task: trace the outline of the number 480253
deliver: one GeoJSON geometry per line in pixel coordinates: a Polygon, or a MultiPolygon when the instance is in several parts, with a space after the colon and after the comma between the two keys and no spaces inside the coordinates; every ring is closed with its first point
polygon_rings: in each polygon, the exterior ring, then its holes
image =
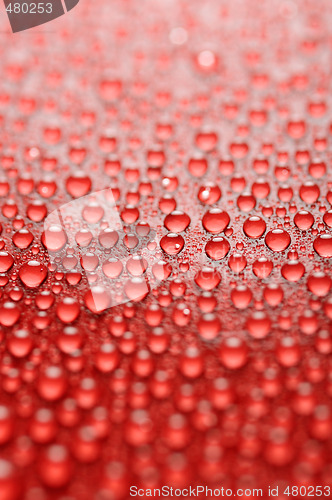
{"type": "Polygon", "coordinates": [[[292,487],[288,486],[284,491],[284,495],[289,496],[298,497],[296,496],[305,497],[330,497],[331,493],[331,489],[330,486],[292,486],[292,487]]]}
{"type": "Polygon", "coordinates": [[[24,3],[14,2],[16,3],[11,3],[6,7],[6,11],[10,13],[18,14],[22,13],[23,14],[31,13],[30,14],[38,13],[40,14],[47,13],[51,13],[52,11],[52,3],[24,3]]]}

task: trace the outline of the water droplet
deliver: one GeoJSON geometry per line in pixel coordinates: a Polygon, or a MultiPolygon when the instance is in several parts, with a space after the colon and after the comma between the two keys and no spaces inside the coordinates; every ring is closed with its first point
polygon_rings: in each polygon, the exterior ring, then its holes
{"type": "Polygon", "coordinates": [[[198,324],[198,329],[200,337],[205,340],[214,340],[219,336],[221,328],[221,323],[217,315],[213,313],[206,313],[199,319],[198,324]]]}
{"type": "Polygon", "coordinates": [[[230,222],[230,218],[228,213],[218,208],[214,208],[207,211],[204,215],[202,220],[202,224],[205,230],[213,234],[218,234],[226,229],[230,222]]]}
{"type": "Polygon", "coordinates": [[[181,235],[174,233],[168,233],[168,234],[162,237],[160,241],[160,246],[165,253],[169,255],[176,255],[181,252],[184,247],[185,242],[184,239],[181,235]]]}
{"type": "Polygon", "coordinates": [[[306,230],[310,229],[313,225],[315,220],[313,216],[310,212],[304,210],[300,210],[302,211],[297,212],[294,218],[294,222],[298,228],[302,230],[306,230]]]}
{"type": "Polygon", "coordinates": [[[323,217],[323,220],[327,227],[332,228],[332,210],[327,210],[329,211],[326,211],[323,217]]]}
{"type": "Polygon", "coordinates": [[[91,189],[92,186],[92,182],[89,176],[87,176],[84,172],[78,171],[68,177],[66,181],[66,189],[69,194],[74,198],[78,198],[87,195],[91,189]]]}
{"type": "Polygon", "coordinates": [[[264,311],[255,311],[247,320],[247,327],[250,334],[253,338],[258,339],[263,339],[269,334],[271,326],[271,321],[264,311]]]}
{"type": "Polygon", "coordinates": [[[74,321],[78,318],[80,311],[80,307],[76,299],[71,297],[66,297],[57,304],[56,314],[61,321],[65,323],[70,323],[74,321]]]}
{"type": "Polygon", "coordinates": [[[253,264],[253,271],[256,276],[262,279],[267,278],[271,273],[273,269],[273,263],[265,257],[260,257],[260,258],[256,260],[253,264]]]}
{"type": "Polygon", "coordinates": [[[15,246],[21,249],[25,249],[29,247],[32,243],[34,238],[32,233],[27,229],[23,228],[16,232],[13,236],[12,240],[15,246]]]}
{"type": "Polygon", "coordinates": [[[127,281],[124,288],[126,294],[128,298],[129,299],[135,302],[137,302],[141,301],[146,297],[149,292],[149,286],[145,279],[140,277],[135,277],[127,281]]]}
{"type": "Polygon", "coordinates": [[[214,260],[220,260],[224,258],[228,253],[230,249],[230,245],[227,239],[220,237],[216,236],[209,240],[205,247],[205,251],[208,257],[209,257],[214,260]]]}
{"type": "Polygon", "coordinates": [[[266,234],[265,241],[266,244],[270,249],[271,250],[275,252],[281,252],[285,250],[290,244],[291,242],[291,238],[289,234],[285,230],[279,229],[275,229],[271,231],[270,231],[266,234]]]}
{"type": "Polygon", "coordinates": [[[111,306],[111,298],[107,290],[101,285],[97,285],[92,287],[85,295],[84,300],[86,307],[93,313],[98,313],[98,314],[103,312],[111,306]]]}
{"type": "Polygon", "coordinates": [[[319,255],[324,258],[331,258],[332,256],[332,235],[328,234],[322,234],[317,237],[314,241],[313,245],[314,249],[317,253],[319,255]]]}
{"type": "Polygon", "coordinates": [[[190,223],[190,217],[186,213],[177,210],[169,214],[165,217],[164,224],[167,229],[173,233],[179,233],[187,229],[190,223]]]}
{"type": "Polygon", "coordinates": [[[296,282],[300,280],[304,274],[305,272],[305,267],[302,263],[297,260],[290,260],[292,261],[286,263],[282,266],[281,273],[283,277],[287,280],[291,282],[296,282]]]}
{"type": "Polygon", "coordinates": [[[19,276],[22,282],[26,287],[31,288],[36,288],[40,286],[44,282],[47,277],[47,270],[45,266],[40,262],[35,260],[31,260],[22,265],[19,270],[19,276]]]}
{"type": "Polygon", "coordinates": [[[264,233],[266,229],[266,224],[264,220],[258,216],[253,216],[249,218],[244,222],[243,226],[243,230],[246,235],[251,238],[255,239],[261,237],[264,233]]]}
{"type": "Polygon", "coordinates": [[[244,285],[238,285],[236,288],[231,291],[231,299],[234,305],[237,309],[246,309],[249,305],[251,301],[253,296],[251,290],[247,287],[244,285]]]}
{"type": "Polygon", "coordinates": [[[3,273],[9,271],[9,269],[13,266],[14,262],[14,258],[13,257],[10,253],[3,251],[1,251],[0,254],[0,272],[3,273]]]}
{"type": "Polygon", "coordinates": [[[207,183],[200,187],[197,197],[198,196],[200,202],[207,205],[212,205],[218,201],[220,201],[219,200],[221,196],[221,192],[220,187],[215,184],[211,183],[207,183]]]}
{"type": "Polygon", "coordinates": [[[220,347],[219,355],[221,363],[227,368],[233,370],[237,370],[243,367],[247,363],[248,359],[248,348],[244,341],[237,337],[232,336],[224,339],[220,347]]]}
{"type": "Polygon", "coordinates": [[[322,272],[314,272],[308,277],[307,284],[309,290],[315,295],[319,297],[323,297],[328,294],[332,286],[332,281],[329,276],[322,272]]]}
{"type": "Polygon", "coordinates": [[[67,242],[67,236],[65,232],[60,225],[51,225],[42,233],[41,240],[46,249],[51,252],[57,252],[63,249],[67,242]]]}
{"type": "Polygon", "coordinates": [[[202,289],[208,291],[212,290],[218,286],[221,280],[221,277],[219,273],[215,268],[211,267],[205,266],[196,274],[195,279],[196,284],[202,289]]]}
{"type": "Polygon", "coordinates": [[[203,177],[206,173],[208,168],[208,164],[206,158],[199,156],[192,158],[189,161],[188,165],[188,169],[191,175],[195,177],[203,177]]]}

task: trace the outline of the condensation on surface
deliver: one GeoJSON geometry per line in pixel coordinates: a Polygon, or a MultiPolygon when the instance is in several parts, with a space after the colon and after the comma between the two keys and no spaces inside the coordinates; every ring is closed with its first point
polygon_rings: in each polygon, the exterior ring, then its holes
{"type": "Polygon", "coordinates": [[[9,500],[80,500],[127,499],[131,483],[144,488],[168,485],[181,488],[198,483],[218,487],[265,488],[269,485],[331,485],[331,403],[332,301],[331,46],[332,9],[329,1],[181,0],[81,1],[70,13],[36,30],[11,35],[5,12],[1,10],[0,151],[0,368],[0,497],[9,500]]]}

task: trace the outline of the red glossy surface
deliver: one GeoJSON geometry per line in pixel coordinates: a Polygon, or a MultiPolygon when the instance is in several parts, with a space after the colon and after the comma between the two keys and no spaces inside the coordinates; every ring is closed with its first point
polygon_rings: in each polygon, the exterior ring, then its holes
{"type": "Polygon", "coordinates": [[[39,29],[12,35],[2,10],[0,71],[0,193],[1,199],[0,282],[0,500],[120,500],[129,498],[129,486],[153,487],[198,485],[258,488],[281,485],[332,485],[332,370],[331,221],[332,185],[331,40],[332,13],[330,0],[147,0],[81,1],[71,13],[39,29]]]}

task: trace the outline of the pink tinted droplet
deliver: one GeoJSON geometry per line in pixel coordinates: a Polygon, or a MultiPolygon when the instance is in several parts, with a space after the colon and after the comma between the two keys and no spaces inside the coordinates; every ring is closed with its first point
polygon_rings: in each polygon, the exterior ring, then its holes
{"type": "Polygon", "coordinates": [[[203,177],[207,171],[208,167],[208,165],[207,161],[204,157],[198,156],[197,157],[191,158],[188,163],[188,169],[191,175],[195,177],[203,177]]]}
{"type": "Polygon", "coordinates": [[[181,235],[174,233],[168,233],[168,234],[162,237],[160,241],[160,246],[165,253],[169,255],[175,255],[181,252],[183,248],[185,243],[184,239],[181,235]]]}
{"type": "Polygon", "coordinates": [[[190,222],[190,217],[185,213],[181,211],[177,210],[172,212],[165,217],[164,224],[167,229],[173,233],[179,233],[185,230],[189,226],[190,222]]]}
{"type": "Polygon", "coordinates": [[[294,218],[294,222],[298,228],[304,231],[310,229],[313,225],[315,220],[313,215],[309,212],[305,210],[300,210],[302,211],[297,212],[294,218]]]}
{"type": "Polygon", "coordinates": [[[327,211],[326,211],[323,217],[323,220],[327,227],[332,228],[332,209],[327,211]]]}
{"type": "Polygon", "coordinates": [[[243,225],[243,230],[246,235],[251,238],[255,239],[261,237],[264,233],[266,229],[266,224],[264,220],[258,216],[252,216],[245,221],[243,225]]]}
{"type": "Polygon", "coordinates": [[[219,356],[221,363],[227,368],[233,370],[238,370],[242,368],[247,363],[248,357],[248,348],[244,340],[242,340],[238,337],[232,336],[224,339],[220,347],[219,356]]]}
{"type": "Polygon", "coordinates": [[[13,256],[9,253],[5,251],[1,251],[0,254],[0,272],[2,273],[6,272],[13,266],[14,262],[14,260],[13,256]]]}
{"type": "Polygon", "coordinates": [[[121,261],[115,258],[110,258],[103,263],[102,268],[103,272],[107,277],[111,279],[118,278],[122,272],[123,268],[123,265],[121,261]]]}
{"type": "Polygon", "coordinates": [[[212,313],[207,313],[200,318],[198,322],[198,329],[200,337],[205,340],[212,340],[216,339],[219,335],[221,328],[221,324],[220,320],[216,314],[212,313]]]}
{"type": "Polygon", "coordinates": [[[206,131],[208,132],[201,132],[196,135],[196,137],[195,141],[198,148],[205,152],[208,152],[213,150],[216,146],[218,141],[218,137],[216,133],[211,131],[206,131]]]}
{"type": "Polygon", "coordinates": [[[285,250],[290,244],[291,242],[291,238],[289,234],[289,233],[284,230],[280,229],[275,229],[271,231],[270,231],[266,234],[265,241],[266,244],[270,249],[271,250],[275,252],[281,252],[285,250]]]}
{"type": "Polygon", "coordinates": [[[255,311],[247,320],[247,328],[251,336],[256,339],[263,339],[269,334],[271,326],[271,321],[264,311],[255,311]]]}
{"type": "Polygon", "coordinates": [[[74,198],[82,197],[88,194],[92,186],[92,182],[89,176],[87,176],[84,172],[78,171],[73,174],[67,178],[66,183],[66,188],[68,193],[74,198]]]}
{"type": "Polygon", "coordinates": [[[252,299],[252,293],[250,289],[244,285],[239,285],[231,291],[231,299],[234,305],[237,309],[246,309],[250,303],[252,299]]]}
{"type": "Polygon", "coordinates": [[[292,260],[288,262],[287,262],[282,266],[281,273],[283,277],[287,280],[291,282],[296,282],[300,280],[304,274],[305,272],[305,266],[300,262],[296,260],[292,260]]]}
{"type": "Polygon", "coordinates": [[[229,267],[233,272],[237,273],[241,273],[245,268],[247,264],[247,261],[246,256],[240,253],[234,253],[229,257],[228,262],[229,267]]]}
{"type": "Polygon", "coordinates": [[[308,181],[302,185],[301,186],[299,192],[301,199],[306,203],[311,204],[315,203],[318,199],[320,195],[320,191],[319,186],[309,181],[308,181]]]}
{"type": "Polygon", "coordinates": [[[66,245],[67,241],[67,236],[65,232],[60,225],[51,225],[42,233],[41,240],[46,249],[51,252],[55,252],[59,251],[66,245]]]}
{"type": "Polygon", "coordinates": [[[106,288],[100,285],[92,287],[84,296],[84,301],[86,306],[91,312],[96,313],[102,313],[111,306],[111,298],[106,288]]]}
{"type": "Polygon", "coordinates": [[[318,255],[319,255],[324,258],[331,258],[332,256],[332,235],[328,234],[322,234],[317,237],[314,241],[313,246],[318,255]]]}
{"type": "Polygon", "coordinates": [[[113,248],[116,244],[118,242],[119,238],[118,232],[109,228],[107,228],[99,234],[98,238],[100,245],[104,248],[109,249],[113,248]]]}
{"type": "Polygon", "coordinates": [[[13,236],[12,240],[14,244],[17,248],[24,249],[28,248],[31,244],[32,243],[34,238],[32,233],[28,230],[28,229],[24,228],[15,233],[13,236]]]}
{"type": "Polygon", "coordinates": [[[260,258],[256,260],[253,264],[253,271],[256,276],[262,279],[267,278],[271,273],[273,269],[273,263],[265,257],[260,257],[260,258]]]}
{"type": "Polygon", "coordinates": [[[218,208],[213,208],[205,213],[202,220],[202,224],[205,230],[213,234],[219,233],[225,230],[228,225],[230,221],[229,213],[218,208]]]}
{"type": "Polygon", "coordinates": [[[207,183],[204,185],[200,187],[199,191],[197,196],[200,202],[207,205],[212,205],[218,201],[220,199],[221,195],[221,191],[219,187],[211,182],[212,183],[207,183]]]}
{"type": "Polygon", "coordinates": [[[227,239],[226,239],[222,237],[216,236],[209,240],[205,247],[205,251],[208,256],[209,257],[214,260],[220,260],[224,258],[226,256],[230,249],[230,245],[227,239]]]}
{"type": "Polygon", "coordinates": [[[27,262],[21,266],[19,272],[19,276],[23,284],[29,288],[36,288],[42,284],[45,280],[47,276],[47,270],[45,266],[37,260],[32,260],[27,262]]]}
{"type": "Polygon", "coordinates": [[[244,193],[239,196],[237,200],[237,204],[240,210],[244,212],[249,212],[254,208],[256,204],[256,200],[255,196],[249,193],[244,193]]]}
{"type": "Polygon", "coordinates": [[[326,274],[322,272],[314,272],[308,277],[307,284],[309,290],[315,295],[319,297],[323,297],[327,295],[330,291],[332,286],[332,281],[330,277],[326,274]]]}
{"type": "Polygon", "coordinates": [[[138,302],[143,300],[147,295],[148,294],[150,289],[148,284],[144,278],[139,277],[135,277],[127,281],[124,288],[126,294],[129,299],[135,301],[133,302],[138,302]]]}
{"type": "Polygon", "coordinates": [[[204,290],[209,291],[217,287],[221,281],[221,277],[219,273],[216,268],[205,266],[197,273],[195,277],[195,281],[198,286],[204,290]]]}

